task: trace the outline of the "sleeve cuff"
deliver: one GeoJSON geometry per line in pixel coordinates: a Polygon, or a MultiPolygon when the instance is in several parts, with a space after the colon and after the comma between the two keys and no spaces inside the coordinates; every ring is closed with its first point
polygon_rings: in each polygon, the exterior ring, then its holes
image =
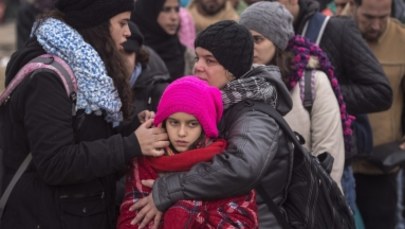
{"type": "Polygon", "coordinates": [[[125,160],[128,161],[135,157],[140,156],[142,156],[142,154],[140,146],[138,140],[135,135],[134,132],[127,137],[124,137],[124,144],[125,156],[125,160]]]}

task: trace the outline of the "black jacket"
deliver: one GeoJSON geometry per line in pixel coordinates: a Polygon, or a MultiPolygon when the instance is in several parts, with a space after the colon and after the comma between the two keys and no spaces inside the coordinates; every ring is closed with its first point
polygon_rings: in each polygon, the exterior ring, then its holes
{"type": "MultiPolygon", "coordinates": [[[[367,45],[353,20],[348,17],[331,17],[326,27],[319,46],[326,52],[335,69],[335,74],[338,78],[347,108],[349,114],[357,114],[377,112],[385,110],[391,106],[392,100],[392,91],[389,82],[382,69],[378,61],[367,45]]],[[[299,0],[300,10],[298,18],[295,21],[294,27],[296,34],[301,34],[306,23],[319,9],[318,3],[312,0],[299,0]]]]}
{"type": "MultiPolygon", "coordinates": [[[[5,182],[8,183],[27,154],[31,152],[33,156],[32,162],[15,187],[8,202],[0,228],[5,229],[48,228],[56,229],[61,228],[115,228],[115,221],[114,202],[116,174],[125,168],[130,159],[141,154],[139,144],[134,134],[125,137],[117,132],[102,116],[86,115],[82,111],[78,111],[76,116],[72,117],[72,102],[67,96],[61,81],[49,72],[40,71],[31,75],[16,88],[9,101],[1,110],[1,128],[0,132],[4,154],[5,182]]],[[[30,46],[15,53],[12,57],[7,69],[7,84],[12,79],[16,72],[28,61],[44,52],[36,42],[31,42],[30,46]]]]}
{"type": "MultiPolygon", "coordinates": [[[[246,193],[260,184],[273,199],[276,204],[282,203],[286,195],[286,187],[288,183],[292,161],[292,150],[283,132],[274,119],[262,112],[249,110],[243,113],[235,110],[235,106],[231,106],[225,112],[221,122],[221,136],[228,141],[228,148],[221,154],[216,155],[211,163],[200,163],[194,166],[189,172],[163,176],[156,181],[152,191],[155,204],[161,210],[165,210],[175,202],[184,199],[214,199],[240,195],[246,193]],[[238,118],[234,121],[231,117],[236,113],[238,118]]],[[[289,93],[282,80],[263,71],[256,76],[269,78],[277,90],[277,110],[283,115],[290,111],[292,103],[289,93]]],[[[259,220],[262,228],[277,228],[277,222],[262,199],[258,194],[257,200],[259,211],[259,220]]]]}

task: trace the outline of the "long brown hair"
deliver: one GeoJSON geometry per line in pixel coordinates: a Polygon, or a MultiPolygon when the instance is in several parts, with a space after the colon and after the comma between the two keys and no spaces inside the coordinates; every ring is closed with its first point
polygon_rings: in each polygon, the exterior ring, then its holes
{"type": "Polygon", "coordinates": [[[288,78],[295,69],[293,69],[293,61],[294,55],[292,52],[288,51],[282,51],[280,48],[276,47],[275,57],[270,61],[270,64],[275,65],[279,67],[283,82],[287,85],[289,81],[289,79],[288,78]]]}
{"type": "Polygon", "coordinates": [[[110,24],[111,23],[107,22],[91,28],[81,29],[77,30],[83,37],[85,41],[91,45],[97,51],[104,63],[109,76],[113,79],[114,84],[118,91],[120,98],[122,102],[122,111],[124,119],[127,120],[131,117],[132,109],[132,91],[129,84],[129,77],[131,73],[126,65],[126,61],[124,55],[117,49],[113,40],[110,34],[110,24]]]}
{"type": "MultiPolygon", "coordinates": [[[[129,78],[132,73],[127,65],[125,57],[116,47],[110,33],[110,22],[108,21],[95,27],[83,29],[76,29],[82,36],[84,40],[96,50],[104,63],[108,74],[113,80],[114,84],[118,91],[122,104],[121,112],[122,111],[125,121],[131,119],[132,107],[132,91],[129,84],[129,78]]],[[[51,17],[64,21],[64,16],[59,10],[54,10],[40,16],[40,18],[43,19],[51,17]]]]}

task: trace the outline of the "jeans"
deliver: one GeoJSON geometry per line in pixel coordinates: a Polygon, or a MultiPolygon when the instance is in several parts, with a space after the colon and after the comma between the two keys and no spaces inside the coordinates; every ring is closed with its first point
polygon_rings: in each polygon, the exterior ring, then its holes
{"type": "Polygon", "coordinates": [[[356,203],[356,184],[351,165],[345,165],[342,177],[341,184],[342,182],[342,187],[346,200],[346,201],[353,212],[354,219],[356,227],[356,229],[364,229],[364,226],[362,218],[359,210],[356,203]]]}

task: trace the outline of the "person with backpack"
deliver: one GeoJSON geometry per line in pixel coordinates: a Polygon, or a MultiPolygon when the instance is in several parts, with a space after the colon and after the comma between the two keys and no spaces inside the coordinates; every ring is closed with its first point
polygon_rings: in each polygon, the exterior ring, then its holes
{"type": "MultiPolygon", "coordinates": [[[[326,53],[333,66],[342,91],[343,97],[347,107],[347,112],[359,119],[352,122],[353,134],[352,145],[348,146],[352,150],[345,150],[345,163],[342,180],[342,186],[347,200],[351,207],[356,213],[359,216],[356,204],[355,181],[351,164],[356,155],[367,152],[372,149],[372,136],[368,134],[366,130],[370,128],[369,123],[365,114],[383,111],[389,109],[392,103],[393,97],[393,93],[388,80],[380,64],[362,37],[360,32],[353,20],[347,17],[326,17],[321,14],[319,4],[316,0],[293,0],[289,1],[277,0],[287,8],[293,16],[293,25],[295,33],[308,38],[313,42],[319,45],[322,50],[326,53]]],[[[356,221],[361,225],[361,218],[356,216],[356,221]]]]}
{"type": "Polygon", "coordinates": [[[333,68],[326,55],[320,48],[303,37],[294,34],[292,23],[293,17],[284,6],[277,2],[258,2],[248,7],[241,15],[239,23],[249,29],[254,39],[254,64],[279,65],[283,80],[290,92],[293,100],[293,109],[284,116],[291,127],[305,138],[305,146],[312,152],[318,155],[324,152],[329,152],[334,159],[331,175],[340,188],[344,162],[344,135],[347,141],[351,140],[351,118],[347,115],[345,106],[338,82],[334,75],[333,68]]]}
{"type": "MultiPolygon", "coordinates": [[[[291,98],[285,85],[282,81],[278,68],[274,66],[261,66],[257,68],[251,69],[253,60],[253,38],[248,30],[234,21],[224,20],[211,25],[197,36],[195,47],[197,59],[194,67],[195,75],[221,90],[224,107],[224,114],[220,124],[220,137],[228,140],[228,147],[224,152],[213,157],[212,163],[200,163],[192,167],[189,171],[165,175],[156,179],[151,195],[136,202],[135,208],[146,207],[139,210],[134,222],[145,227],[151,218],[156,222],[161,217],[161,213],[179,200],[188,199],[214,199],[246,194],[258,185],[262,185],[278,206],[284,201],[292,164],[293,150],[286,136],[272,117],[260,111],[246,110],[240,114],[238,104],[247,106],[251,100],[275,108],[280,114],[284,115],[289,112],[292,106],[291,98]]],[[[258,194],[257,199],[259,224],[259,228],[278,228],[277,220],[267,207],[263,197],[258,194]]]]}
{"type": "Polygon", "coordinates": [[[0,108],[0,139],[4,153],[3,157],[4,177],[3,192],[8,185],[25,158],[32,159],[12,190],[6,203],[0,225],[1,229],[31,228],[74,229],[80,228],[93,229],[111,229],[116,227],[115,196],[115,185],[118,173],[125,169],[134,157],[142,155],[158,156],[163,154],[162,148],[168,145],[167,134],[158,128],[152,128],[153,120],[147,121],[129,134],[125,135],[119,132],[119,125],[131,117],[131,89],[128,83],[130,72],[122,54],[123,44],[131,34],[127,24],[134,6],[133,0],[58,0],[55,5],[56,10],[38,20],[32,36],[25,47],[14,53],[7,67],[6,78],[6,86],[13,84],[15,75],[34,58],[48,54],[44,65],[59,62],[62,67],[55,70],[36,68],[14,90],[8,99],[0,108]],[[76,90],[68,95],[64,86],[73,85],[76,90]],[[66,71],[73,74],[73,78],[62,78],[66,71]]]}

